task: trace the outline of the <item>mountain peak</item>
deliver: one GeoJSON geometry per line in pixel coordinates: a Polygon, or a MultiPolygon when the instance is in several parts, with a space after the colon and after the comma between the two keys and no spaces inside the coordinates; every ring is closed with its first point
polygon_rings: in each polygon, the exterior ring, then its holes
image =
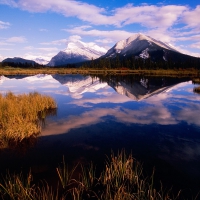
{"type": "Polygon", "coordinates": [[[106,53],[108,51],[104,48],[99,46],[94,43],[86,43],[79,40],[75,40],[67,42],[67,48],[61,51],[55,56],[54,56],[48,64],[48,66],[56,66],[70,64],[86,61],[98,58],[106,53]]]}
{"type": "Polygon", "coordinates": [[[121,56],[125,56],[132,55],[138,56],[145,59],[149,57],[149,52],[164,51],[168,50],[176,52],[178,52],[174,47],[168,44],[155,39],[151,37],[141,33],[137,33],[124,40],[122,40],[116,43],[103,57],[115,57],[117,53],[118,54],[121,56]]]}

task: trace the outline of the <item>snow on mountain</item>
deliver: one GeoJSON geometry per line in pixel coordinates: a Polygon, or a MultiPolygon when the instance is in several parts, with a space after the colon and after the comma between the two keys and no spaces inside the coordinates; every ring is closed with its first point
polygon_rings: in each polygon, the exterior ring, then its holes
{"type": "Polygon", "coordinates": [[[45,59],[41,57],[37,57],[39,58],[32,59],[37,63],[43,65],[45,65],[49,63],[49,60],[45,59]]]}
{"type": "Polygon", "coordinates": [[[5,58],[4,57],[0,55],[0,62],[2,62],[5,58]]]}
{"type": "Polygon", "coordinates": [[[82,94],[86,92],[94,92],[98,90],[107,86],[107,83],[100,83],[99,79],[97,78],[92,78],[88,76],[88,77],[84,78],[86,79],[84,80],[73,82],[68,82],[65,84],[64,85],[68,87],[70,92],[71,93],[75,93],[82,94]]]}
{"type": "Polygon", "coordinates": [[[29,82],[33,82],[46,81],[53,83],[57,83],[58,81],[53,78],[52,75],[44,74],[36,74],[38,75],[30,76],[23,78],[23,80],[25,80],[29,82]]]}
{"type": "Polygon", "coordinates": [[[1,76],[0,77],[0,83],[1,85],[4,81],[10,79],[8,78],[3,75],[1,76]]]}
{"type": "Polygon", "coordinates": [[[75,75],[67,75],[63,76],[59,75],[53,75],[53,78],[60,82],[60,83],[68,88],[68,93],[74,98],[80,98],[83,93],[90,92],[95,92],[102,88],[104,88],[109,84],[105,83],[101,83],[99,80],[99,78],[93,78],[89,76],[75,75]]]}
{"type": "Polygon", "coordinates": [[[103,57],[115,57],[117,53],[118,54],[121,56],[136,55],[144,59],[148,58],[150,57],[149,52],[151,52],[159,50],[168,50],[176,52],[178,52],[173,46],[155,39],[149,36],[144,35],[144,34],[139,33],[130,37],[125,40],[122,40],[118,42],[109,50],[107,52],[103,57]]]}
{"type": "Polygon", "coordinates": [[[79,40],[75,41],[71,41],[67,43],[67,47],[65,50],[61,51],[55,56],[51,59],[51,61],[46,65],[49,66],[56,66],[68,64],[76,63],[94,59],[98,58],[106,53],[108,51],[104,48],[99,46],[94,43],[85,43],[79,40]]]}
{"type": "Polygon", "coordinates": [[[140,101],[161,93],[168,92],[172,89],[176,87],[177,87],[177,85],[181,84],[181,80],[176,82],[166,84],[164,79],[163,81],[160,85],[158,84],[150,84],[148,79],[144,79],[144,78],[139,81],[135,81],[134,84],[129,84],[126,82],[121,81],[119,82],[114,81],[110,80],[109,82],[109,86],[110,86],[118,93],[122,95],[124,95],[135,101],[140,101]]]}

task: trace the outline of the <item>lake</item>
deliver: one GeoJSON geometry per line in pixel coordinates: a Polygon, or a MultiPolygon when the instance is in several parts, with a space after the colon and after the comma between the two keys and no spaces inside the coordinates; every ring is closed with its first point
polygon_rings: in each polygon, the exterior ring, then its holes
{"type": "Polygon", "coordinates": [[[56,114],[47,117],[43,124],[42,132],[37,139],[33,138],[21,144],[16,148],[12,147],[5,149],[0,149],[0,168],[2,175],[8,170],[18,172],[31,170],[36,179],[45,179],[53,184],[56,174],[56,167],[61,163],[64,156],[67,163],[71,166],[81,163],[85,165],[92,160],[98,168],[103,168],[106,159],[106,155],[110,156],[111,150],[115,152],[125,149],[127,153],[132,153],[133,157],[140,161],[143,165],[145,175],[151,176],[154,168],[155,172],[155,184],[162,182],[164,188],[171,188],[175,191],[182,189],[188,193],[190,192],[196,194],[200,189],[200,95],[193,92],[195,86],[190,78],[146,77],[135,75],[113,76],[98,75],[94,76],[84,75],[46,75],[40,74],[35,76],[0,76],[0,92],[4,94],[9,91],[18,94],[32,92],[36,91],[40,93],[50,95],[56,100],[58,107],[56,114]]]}

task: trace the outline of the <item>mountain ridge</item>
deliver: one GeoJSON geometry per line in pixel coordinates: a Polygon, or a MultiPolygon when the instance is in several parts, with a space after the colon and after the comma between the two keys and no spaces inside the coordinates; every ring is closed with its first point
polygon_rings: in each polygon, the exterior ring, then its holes
{"type": "Polygon", "coordinates": [[[47,66],[57,66],[61,65],[72,64],[90,60],[99,58],[101,56],[105,54],[107,50],[102,47],[99,46],[94,43],[85,43],[81,41],[77,40],[78,41],[71,41],[67,43],[67,48],[62,51],[61,51],[51,59],[47,66]]]}

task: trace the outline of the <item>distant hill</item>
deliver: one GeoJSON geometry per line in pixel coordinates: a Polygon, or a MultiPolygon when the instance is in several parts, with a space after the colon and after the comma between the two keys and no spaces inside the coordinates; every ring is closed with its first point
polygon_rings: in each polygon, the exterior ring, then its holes
{"type": "Polygon", "coordinates": [[[29,60],[18,57],[13,57],[15,58],[7,58],[2,61],[2,65],[5,66],[9,65],[7,66],[17,67],[21,67],[25,68],[34,67],[40,66],[39,64],[32,60],[29,60]]]}

